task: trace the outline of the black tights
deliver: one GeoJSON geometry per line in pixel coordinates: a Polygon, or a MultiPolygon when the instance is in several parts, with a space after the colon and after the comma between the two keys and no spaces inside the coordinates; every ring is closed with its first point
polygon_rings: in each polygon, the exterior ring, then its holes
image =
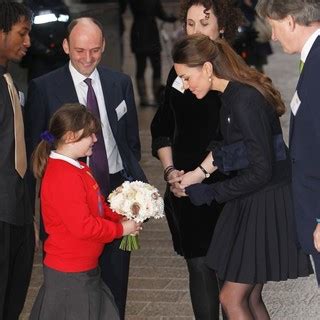
{"type": "Polygon", "coordinates": [[[226,281],[223,285],[220,295],[220,300],[223,308],[229,320],[270,320],[270,318],[264,303],[262,299],[261,293],[263,288],[263,284],[248,284],[238,283],[226,281]]]}
{"type": "Polygon", "coordinates": [[[205,257],[198,257],[196,258],[186,259],[187,264],[189,273],[189,283],[191,299],[194,313],[196,320],[219,320],[219,284],[215,272],[211,269],[206,266],[205,261],[205,257]]]}

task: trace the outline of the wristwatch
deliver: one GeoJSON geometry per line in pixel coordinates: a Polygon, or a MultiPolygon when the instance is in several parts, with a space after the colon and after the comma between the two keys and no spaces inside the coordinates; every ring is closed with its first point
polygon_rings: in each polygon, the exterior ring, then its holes
{"type": "Polygon", "coordinates": [[[210,173],[205,170],[200,164],[199,167],[204,174],[205,176],[205,178],[209,178],[210,177],[210,173]]]}

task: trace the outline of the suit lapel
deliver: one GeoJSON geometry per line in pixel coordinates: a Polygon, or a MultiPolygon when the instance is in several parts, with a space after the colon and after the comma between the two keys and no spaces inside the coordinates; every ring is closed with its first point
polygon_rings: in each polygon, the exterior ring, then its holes
{"type": "MultiPolygon", "coordinates": [[[[315,41],[311,48],[309,53],[304,64],[304,66],[300,75],[298,81],[297,85],[296,90],[298,93],[299,94],[301,83],[303,78],[303,74],[308,64],[309,59],[312,52],[314,50],[318,47],[320,46],[320,36],[318,36],[315,41]]],[[[294,128],[294,123],[296,115],[295,117],[292,113],[291,111],[290,121],[289,138],[289,146],[290,144],[294,128]]]]}
{"type": "Polygon", "coordinates": [[[117,123],[118,123],[116,111],[117,103],[117,98],[115,95],[117,91],[115,90],[116,88],[116,84],[113,79],[109,76],[108,72],[99,68],[98,69],[98,70],[101,82],[102,89],[103,91],[106,108],[107,113],[110,126],[113,133],[114,137],[116,137],[117,129],[117,123]]]}
{"type": "Polygon", "coordinates": [[[61,75],[60,77],[56,79],[56,83],[55,84],[57,88],[57,90],[55,90],[57,97],[61,102],[63,104],[67,102],[70,103],[75,102],[79,102],[78,99],[69,68],[69,64],[65,65],[61,71],[61,75]]]}

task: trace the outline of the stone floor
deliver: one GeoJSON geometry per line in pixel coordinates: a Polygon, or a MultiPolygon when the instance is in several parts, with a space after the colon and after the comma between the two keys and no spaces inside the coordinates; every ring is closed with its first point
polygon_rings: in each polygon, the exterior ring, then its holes
{"type": "MultiPolygon", "coordinates": [[[[132,253],[126,320],[138,320],[149,319],[160,320],[178,319],[182,320],[193,319],[188,287],[187,270],[183,259],[173,252],[170,234],[165,220],[151,221],[146,224],[140,237],[141,249],[132,253]]],[[[277,320],[313,320],[320,319],[319,294],[313,275],[307,278],[277,283],[268,283],[265,287],[263,294],[272,319],[277,320]]],[[[265,70],[280,90],[287,106],[293,94],[298,74],[298,56],[285,56],[278,46],[274,46],[274,53],[269,60],[269,64],[265,70]]],[[[151,156],[149,126],[156,109],[151,107],[143,108],[138,107],[140,126],[140,133],[142,144],[142,159],[141,163],[151,183],[159,188],[163,193],[164,187],[161,168],[158,161],[151,156]]],[[[27,319],[35,296],[42,281],[41,261],[38,252],[35,258],[33,273],[25,308],[20,320],[27,319]]],[[[124,72],[134,76],[134,63],[128,45],[128,31],[125,35],[125,55],[124,72]]],[[[163,79],[165,79],[171,64],[166,50],[163,50],[163,79]]],[[[284,115],[282,122],[286,136],[288,129],[288,116],[284,115]]],[[[128,13],[126,21],[129,27],[130,21],[130,16],[128,13]]],[[[151,77],[149,69],[147,76],[151,77]]]]}

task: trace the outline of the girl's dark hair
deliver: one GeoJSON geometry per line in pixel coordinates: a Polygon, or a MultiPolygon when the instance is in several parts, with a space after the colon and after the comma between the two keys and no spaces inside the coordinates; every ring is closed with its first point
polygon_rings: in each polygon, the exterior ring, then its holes
{"type": "Polygon", "coordinates": [[[257,89],[275,109],[279,116],[285,112],[285,106],[281,98],[279,91],[274,88],[271,79],[259,72],[255,69],[248,66],[238,54],[229,46],[227,42],[222,39],[218,39],[213,41],[207,36],[199,34],[195,34],[182,39],[175,44],[172,54],[174,63],[183,64],[187,65],[189,67],[201,67],[207,62],[211,63],[213,67],[213,74],[219,78],[234,81],[249,85],[257,89]]]}
{"type": "Polygon", "coordinates": [[[235,38],[238,27],[243,24],[244,19],[242,13],[240,9],[234,5],[233,0],[180,0],[180,18],[183,24],[186,26],[187,15],[188,11],[192,6],[197,5],[201,5],[205,7],[205,13],[211,9],[216,17],[218,22],[219,29],[224,29],[224,36],[227,41],[231,43],[235,38]]]}
{"type": "Polygon", "coordinates": [[[7,1],[0,1],[0,30],[4,32],[5,33],[7,33],[13,28],[11,27],[21,21],[25,20],[30,22],[31,24],[32,18],[32,11],[24,5],[20,3],[13,2],[7,1]]]}
{"type": "Polygon", "coordinates": [[[35,178],[42,178],[44,173],[51,150],[56,149],[59,144],[63,143],[65,134],[70,131],[75,133],[83,130],[82,135],[76,140],[78,141],[85,137],[97,132],[102,128],[99,121],[85,106],[78,103],[71,104],[65,104],[56,111],[52,116],[49,123],[49,129],[45,136],[50,136],[50,139],[43,138],[34,151],[32,157],[32,168],[35,178]]]}

